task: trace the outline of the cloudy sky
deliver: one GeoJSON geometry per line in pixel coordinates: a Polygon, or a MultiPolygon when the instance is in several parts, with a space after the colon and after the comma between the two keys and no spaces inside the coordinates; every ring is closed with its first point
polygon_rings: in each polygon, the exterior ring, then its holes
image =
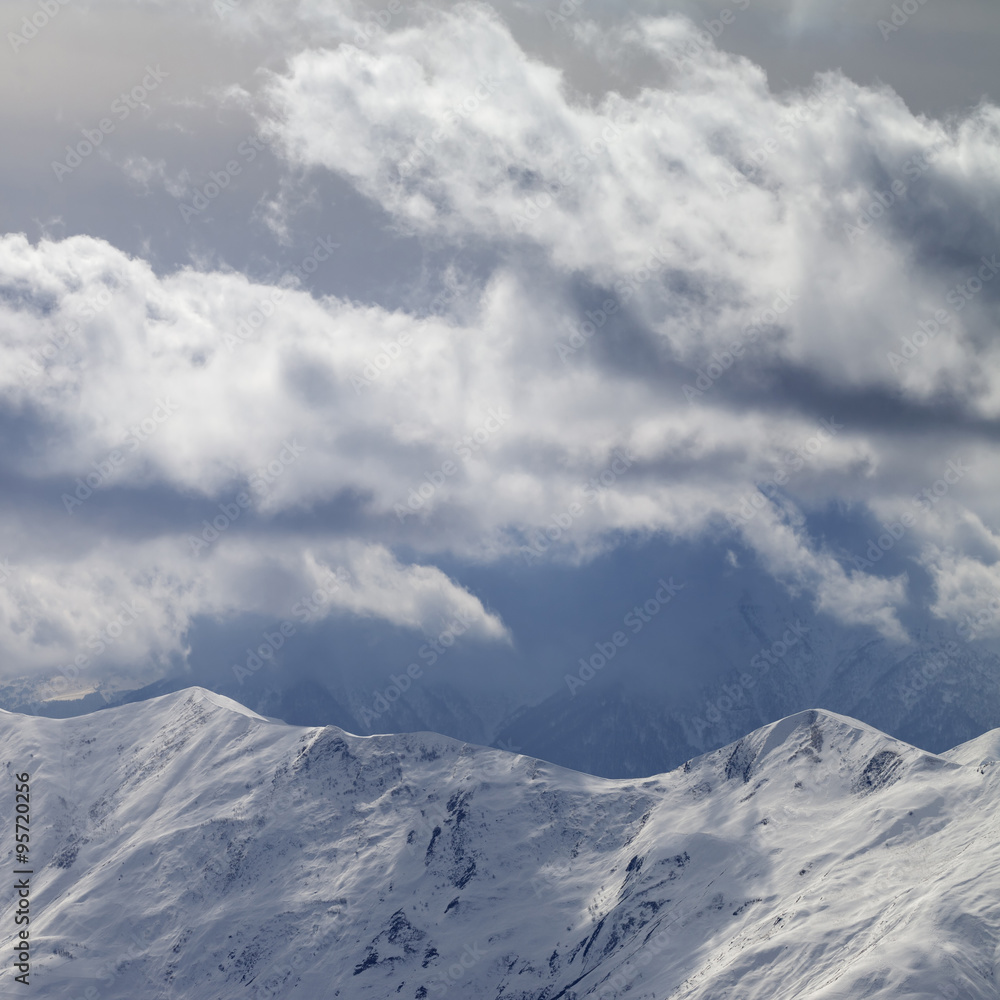
{"type": "Polygon", "coordinates": [[[830,626],[906,644],[929,622],[951,630],[978,614],[983,638],[1000,635],[1000,615],[982,613],[1000,592],[1000,307],[1000,22],[992,0],[643,2],[460,3],[216,0],[6,0],[2,12],[0,193],[1,569],[0,650],[6,676],[78,675],[82,683],[143,679],[243,657],[282,621],[296,622],[300,659],[379,680],[406,667],[427,640],[457,637],[451,660],[461,672],[536,695],[666,582],[685,586],[630,655],[682,682],[700,663],[692,629],[719,629],[747,589],[806,607],[830,626]]]}

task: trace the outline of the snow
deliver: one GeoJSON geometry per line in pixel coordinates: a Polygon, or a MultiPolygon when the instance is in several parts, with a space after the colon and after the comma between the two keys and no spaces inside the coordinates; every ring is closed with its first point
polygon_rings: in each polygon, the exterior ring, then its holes
{"type": "Polygon", "coordinates": [[[268,719],[252,711],[230,698],[213,692],[201,687],[197,686],[187,689],[193,699],[207,701],[216,706],[259,721],[269,721],[268,719]]]}
{"type": "Polygon", "coordinates": [[[953,749],[942,755],[947,759],[957,763],[966,764],[978,764],[982,762],[995,762],[1000,759],[1000,729],[988,732],[953,749]]]}
{"type": "MultiPolygon", "coordinates": [[[[1000,931],[1000,852],[994,815],[1000,767],[980,764],[1000,747],[1000,730],[935,757],[844,716],[818,711],[790,716],[665,775],[639,780],[602,779],[429,733],[356,737],[334,727],[302,728],[268,720],[217,694],[191,689],[92,715],[60,720],[6,714],[0,717],[0,743],[8,778],[25,769],[32,774],[32,995],[37,998],[176,998],[415,998],[439,996],[496,1000],[667,1000],[997,997],[995,963],[1000,931]]],[[[10,963],[0,967],[2,995],[15,994],[10,963]]],[[[1,946],[9,957],[14,923],[5,921],[1,946]]]]}

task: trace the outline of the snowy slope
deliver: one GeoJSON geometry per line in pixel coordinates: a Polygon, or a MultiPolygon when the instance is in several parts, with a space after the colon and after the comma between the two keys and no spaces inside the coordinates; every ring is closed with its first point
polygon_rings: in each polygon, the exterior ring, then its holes
{"type": "MultiPolygon", "coordinates": [[[[939,758],[842,716],[816,711],[788,717],[668,774],[641,781],[602,779],[428,734],[358,738],[334,728],[303,729],[263,719],[226,698],[197,688],[65,721],[0,714],[0,744],[10,792],[15,771],[31,771],[33,817],[32,997],[108,998],[417,998],[441,995],[494,1000],[580,1000],[590,998],[737,1000],[998,997],[995,973],[1000,926],[1000,849],[996,826],[1000,733],[990,733],[939,758]]],[[[18,995],[9,961],[0,968],[0,995],[18,995]]],[[[9,957],[13,922],[5,920],[0,945],[9,957]]],[[[4,913],[14,905],[5,879],[4,913]]]]}

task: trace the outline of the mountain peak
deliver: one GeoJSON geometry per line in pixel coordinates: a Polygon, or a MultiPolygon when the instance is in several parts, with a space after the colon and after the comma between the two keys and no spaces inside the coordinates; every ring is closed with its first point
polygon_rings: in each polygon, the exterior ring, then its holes
{"type": "Polygon", "coordinates": [[[840,783],[842,791],[865,791],[893,783],[914,769],[957,767],[956,761],[928,753],[896,739],[862,722],[830,711],[816,709],[797,713],[760,728],[728,746],[696,759],[722,763],[726,778],[740,777],[743,782],[778,779],[789,785],[794,779],[796,787],[815,778],[819,766],[827,782],[840,783]]]}
{"type": "Polygon", "coordinates": [[[229,713],[259,722],[280,725],[286,725],[278,720],[270,719],[255,712],[233,699],[197,685],[193,685],[140,701],[131,702],[101,710],[101,712],[113,712],[126,717],[151,710],[154,715],[169,714],[179,711],[195,709],[213,714],[229,713]]]}
{"type": "Polygon", "coordinates": [[[173,696],[166,694],[165,698],[175,697],[179,700],[183,699],[185,702],[197,704],[208,703],[220,709],[224,709],[254,720],[264,722],[269,722],[273,721],[249,709],[234,699],[214,692],[200,686],[193,686],[178,692],[173,696]]]}

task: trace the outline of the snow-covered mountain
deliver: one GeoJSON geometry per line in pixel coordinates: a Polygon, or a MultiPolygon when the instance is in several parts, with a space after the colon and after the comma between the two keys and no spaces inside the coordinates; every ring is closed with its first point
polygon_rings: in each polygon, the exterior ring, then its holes
{"type": "MultiPolygon", "coordinates": [[[[995,804],[1000,787],[1000,731],[937,757],[844,717],[821,711],[796,714],[664,775],[644,780],[608,780],[430,734],[355,737],[333,727],[305,729],[271,721],[201,688],[65,720],[1,714],[0,737],[10,797],[15,773],[31,773],[31,992],[34,997],[165,998],[421,998],[439,995],[496,1000],[874,998],[996,998],[1000,853],[995,804]]],[[[13,923],[2,924],[1,993],[18,996],[11,961],[13,923]]],[[[13,912],[11,878],[5,880],[4,913],[13,912]]],[[[17,867],[8,841],[6,870],[17,867]]]]}

